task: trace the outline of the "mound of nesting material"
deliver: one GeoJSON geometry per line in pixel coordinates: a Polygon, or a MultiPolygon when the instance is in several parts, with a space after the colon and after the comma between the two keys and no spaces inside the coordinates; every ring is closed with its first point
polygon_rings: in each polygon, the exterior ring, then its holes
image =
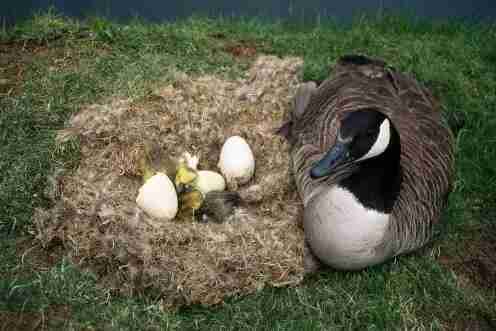
{"type": "Polygon", "coordinates": [[[215,304],[230,296],[250,293],[267,285],[278,286],[297,284],[303,278],[303,232],[297,221],[301,206],[289,172],[289,162],[287,146],[281,137],[274,135],[274,129],[280,125],[298,84],[302,63],[298,58],[259,57],[244,78],[232,81],[213,76],[191,77],[178,73],[173,84],[158,88],[154,94],[141,100],[117,100],[84,108],[71,119],[68,128],[60,131],[57,140],[61,147],[77,138],[81,148],[81,160],[77,170],[54,177],[55,189],[52,193],[56,207],[49,211],[38,210],[36,218],[38,237],[45,247],[51,242],[62,243],[70,260],[97,273],[102,285],[115,291],[130,295],[150,290],[156,295],[159,290],[166,305],[175,306],[194,303],[215,304]],[[142,183],[137,165],[145,146],[158,146],[163,153],[178,157],[186,150],[201,156],[199,168],[215,170],[222,144],[231,135],[239,135],[245,138],[252,148],[256,161],[256,174],[249,184],[237,189],[246,201],[229,220],[223,223],[201,223],[185,220],[158,223],[139,210],[135,202],[138,190],[142,183]]]}

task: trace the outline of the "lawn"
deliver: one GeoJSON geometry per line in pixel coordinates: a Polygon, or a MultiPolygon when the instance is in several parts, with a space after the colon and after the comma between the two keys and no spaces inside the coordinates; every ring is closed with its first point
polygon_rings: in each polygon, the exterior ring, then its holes
{"type": "Polygon", "coordinates": [[[388,329],[485,330],[496,329],[496,107],[496,26],[447,22],[439,23],[416,21],[395,16],[370,19],[357,19],[351,26],[341,27],[329,22],[312,27],[245,19],[236,20],[195,18],[168,24],[154,24],[135,21],[125,25],[112,23],[97,17],[78,22],[49,12],[0,32],[0,207],[0,329],[135,330],[312,330],[329,329],[384,330],[388,329]],[[55,149],[55,131],[64,127],[65,120],[83,106],[113,97],[145,98],[157,84],[172,80],[174,71],[183,71],[191,75],[211,73],[227,77],[237,77],[261,54],[302,57],[304,61],[304,80],[323,80],[330,67],[341,54],[358,52],[384,58],[398,69],[412,73],[440,98],[447,112],[463,113],[464,126],[457,134],[457,180],[435,242],[419,252],[364,271],[348,273],[327,270],[305,280],[301,286],[289,288],[268,288],[247,297],[233,298],[215,308],[195,306],[172,311],[163,310],[160,299],[150,294],[137,297],[120,297],[99,286],[95,274],[79,269],[64,258],[57,246],[29,251],[34,244],[32,217],[35,207],[50,207],[46,189],[51,172],[59,166],[74,170],[79,160],[78,144],[55,149]]]}

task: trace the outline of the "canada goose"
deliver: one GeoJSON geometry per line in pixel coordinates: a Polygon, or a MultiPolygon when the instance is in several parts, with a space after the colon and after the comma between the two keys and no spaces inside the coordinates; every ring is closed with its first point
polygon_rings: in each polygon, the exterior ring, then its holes
{"type": "Polygon", "coordinates": [[[394,256],[413,251],[428,242],[432,235],[433,225],[439,222],[441,213],[451,188],[454,171],[454,152],[453,135],[443,120],[439,105],[432,95],[414,79],[391,68],[382,61],[359,55],[348,55],[339,59],[329,78],[318,87],[312,82],[302,84],[297,91],[288,120],[278,131],[289,140],[293,175],[304,206],[303,220],[306,242],[314,256],[321,262],[337,269],[354,270],[381,263],[394,256]]]}

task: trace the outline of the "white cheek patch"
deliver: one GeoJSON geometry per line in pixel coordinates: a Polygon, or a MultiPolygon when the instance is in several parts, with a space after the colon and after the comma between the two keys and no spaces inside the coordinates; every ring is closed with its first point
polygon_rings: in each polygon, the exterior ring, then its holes
{"type": "Polygon", "coordinates": [[[370,149],[365,155],[355,161],[360,161],[374,157],[384,152],[388,146],[390,142],[390,121],[386,118],[383,122],[380,127],[379,133],[375,142],[370,149]]]}

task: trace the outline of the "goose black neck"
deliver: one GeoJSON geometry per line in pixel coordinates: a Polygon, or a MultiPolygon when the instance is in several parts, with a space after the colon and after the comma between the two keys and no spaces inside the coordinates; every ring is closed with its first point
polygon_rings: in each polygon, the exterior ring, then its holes
{"type": "Polygon", "coordinates": [[[364,207],[384,213],[390,213],[398,197],[401,183],[400,150],[400,141],[398,135],[393,128],[390,144],[382,154],[360,162],[356,170],[348,177],[342,180],[339,185],[354,194],[354,195],[364,207]]]}

